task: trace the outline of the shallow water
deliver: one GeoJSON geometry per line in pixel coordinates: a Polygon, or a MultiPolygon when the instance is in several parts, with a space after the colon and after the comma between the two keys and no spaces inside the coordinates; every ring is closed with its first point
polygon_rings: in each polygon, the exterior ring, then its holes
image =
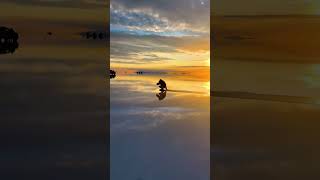
{"type": "Polygon", "coordinates": [[[105,48],[103,44],[78,39],[69,41],[61,40],[55,35],[49,38],[45,34],[38,37],[42,41],[35,42],[23,41],[26,37],[22,35],[19,41],[19,48],[12,54],[0,54],[0,91],[2,96],[0,104],[1,108],[1,126],[0,131],[1,137],[1,174],[6,179],[19,179],[27,177],[34,179],[51,179],[54,171],[56,176],[65,179],[87,179],[91,177],[106,177],[106,166],[105,162],[107,158],[106,150],[107,118],[107,84],[105,64],[105,48]]]}
{"type": "Polygon", "coordinates": [[[320,145],[319,141],[320,135],[320,108],[319,101],[320,93],[318,64],[311,64],[260,62],[221,60],[216,60],[213,90],[220,92],[211,98],[212,102],[212,126],[211,130],[213,141],[211,152],[213,164],[211,171],[214,179],[230,180],[235,179],[239,180],[258,179],[316,179],[320,178],[319,169],[319,163],[320,157],[319,153],[320,145]]]}
{"type": "Polygon", "coordinates": [[[192,79],[190,76],[181,74],[138,75],[130,74],[122,74],[111,80],[111,168],[111,179],[133,179],[174,180],[179,179],[192,180],[196,179],[201,180],[208,180],[210,177],[209,173],[210,169],[210,147],[209,143],[210,139],[210,107],[209,84],[207,80],[192,79]],[[159,100],[156,94],[160,92],[156,84],[160,78],[166,81],[169,90],[166,94],[165,99],[159,100]]]}

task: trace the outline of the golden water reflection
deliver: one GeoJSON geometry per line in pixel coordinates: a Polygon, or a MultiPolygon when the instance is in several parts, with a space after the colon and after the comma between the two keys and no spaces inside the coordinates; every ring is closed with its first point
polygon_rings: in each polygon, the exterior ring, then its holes
{"type": "Polygon", "coordinates": [[[139,178],[148,179],[167,179],[165,175],[172,174],[178,179],[209,179],[210,161],[210,102],[208,77],[193,74],[186,71],[181,72],[173,71],[166,73],[139,75],[132,73],[119,73],[116,78],[111,80],[111,94],[110,98],[111,102],[110,120],[111,128],[111,179],[135,179],[139,178]],[[168,89],[164,97],[160,102],[157,95],[160,91],[158,86],[156,85],[160,78],[166,82],[168,89]],[[148,159],[144,156],[148,153],[148,159]],[[124,176],[123,171],[127,172],[124,176]]]}

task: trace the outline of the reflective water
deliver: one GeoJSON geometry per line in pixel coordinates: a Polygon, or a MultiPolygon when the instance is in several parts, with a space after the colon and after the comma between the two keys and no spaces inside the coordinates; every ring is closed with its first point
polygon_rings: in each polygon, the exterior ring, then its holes
{"type": "Polygon", "coordinates": [[[51,179],[53,174],[62,179],[86,179],[94,177],[106,178],[106,169],[107,149],[106,145],[107,123],[107,83],[105,63],[105,44],[82,40],[79,36],[70,36],[70,40],[61,40],[59,34],[49,37],[44,33],[37,37],[39,42],[28,42],[29,35],[20,35],[19,46],[14,53],[0,55],[0,91],[2,96],[0,104],[1,122],[0,130],[1,140],[0,166],[2,177],[6,179],[23,179],[27,177],[33,179],[51,179]]]}
{"type": "Polygon", "coordinates": [[[210,168],[210,147],[209,143],[210,137],[210,110],[209,83],[208,76],[205,78],[194,78],[191,73],[178,73],[143,75],[138,75],[131,73],[119,75],[111,81],[111,171],[111,180],[126,179],[133,179],[174,180],[178,179],[191,180],[208,180],[210,168]],[[163,79],[167,83],[168,91],[164,92],[160,92],[157,83],[159,79],[163,79]]]}
{"type": "Polygon", "coordinates": [[[320,98],[319,69],[319,45],[320,35],[319,16],[269,16],[249,16],[215,17],[212,25],[214,33],[214,58],[212,90],[218,91],[223,97],[212,97],[213,127],[211,129],[213,141],[212,147],[213,171],[213,178],[217,180],[271,180],[320,179],[319,163],[320,157],[319,151],[320,147],[320,107],[318,102],[320,98]]]}
{"type": "Polygon", "coordinates": [[[218,96],[212,98],[213,105],[211,109],[213,113],[213,128],[211,129],[213,140],[211,152],[213,162],[212,173],[214,178],[227,180],[235,179],[239,180],[258,179],[299,179],[303,178],[312,179],[320,177],[319,170],[320,130],[320,107],[319,103],[320,93],[318,64],[281,63],[216,60],[214,81],[215,85],[211,88],[220,92],[238,92],[236,93],[221,93],[224,97],[218,96]]]}

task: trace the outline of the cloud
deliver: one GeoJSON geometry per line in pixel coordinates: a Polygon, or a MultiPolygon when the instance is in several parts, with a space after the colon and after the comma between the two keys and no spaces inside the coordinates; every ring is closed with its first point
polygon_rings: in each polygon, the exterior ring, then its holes
{"type": "Polygon", "coordinates": [[[195,114],[192,110],[183,108],[172,107],[168,108],[164,107],[154,108],[148,108],[142,107],[144,108],[137,109],[131,110],[133,109],[126,110],[126,113],[116,113],[110,114],[114,117],[113,118],[118,120],[118,122],[113,121],[111,127],[113,131],[134,130],[140,131],[142,130],[146,130],[158,127],[160,125],[168,121],[184,120],[182,119],[184,119],[182,115],[181,114],[187,115],[191,116],[195,114]]]}
{"type": "Polygon", "coordinates": [[[153,63],[161,61],[170,61],[175,59],[173,57],[168,57],[168,53],[172,56],[176,54],[184,54],[197,52],[202,53],[209,51],[209,38],[203,37],[166,37],[154,35],[143,36],[139,35],[133,35],[122,33],[112,33],[111,38],[110,54],[112,63],[129,63],[134,64],[149,63],[153,63]]]}
{"type": "Polygon", "coordinates": [[[147,34],[153,34],[167,36],[175,36],[198,35],[202,33],[209,33],[210,15],[210,11],[209,6],[205,6],[205,2],[209,4],[209,2],[196,0],[191,0],[159,1],[129,1],[119,0],[121,1],[112,2],[110,7],[111,15],[111,28],[115,31],[127,31],[128,33],[147,34]]]}
{"type": "Polygon", "coordinates": [[[184,65],[188,62],[201,60],[203,61],[208,59],[203,55],[208,52],[210,47],[209,37],[210,35],[210,5],[208,0],[176,0],[170,1],[166,0],[148,1],[118,0],[120,1],[112,1],[110,6],[111,38],[110,50],[111,54],[111,62],[118,64],[141,64],[158,63],[175,65],[178,61],[184,65]]]}
{"type": "Polygon", "coordinates": [[[209,19],[210,13],[210,1],[206,0],[159,0],[155,1],[143,0],[138,1],[130,0],[118,0],[111,2],[111,7],[122,7],[128,10],[138,10],[151,13],[156,14],[161,18],[165,18],[169,19],[174,22],[184,22],[187,24],[210,24],[209,22],[205,22],[209,19]]]}

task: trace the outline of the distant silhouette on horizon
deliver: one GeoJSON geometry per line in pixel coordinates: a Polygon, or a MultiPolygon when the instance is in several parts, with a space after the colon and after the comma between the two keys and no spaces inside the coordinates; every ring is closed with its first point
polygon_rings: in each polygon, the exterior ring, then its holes
{"type": "Polygon", "coordinates": [[[116,77],[116,71],[110,69],[110,79],[112,79],[116,77]]]}
{"type": "Polygon", "coordinates": [[[4,27],[0,27],[0,54],[3,54],[14,53],[15,51],[19,46],[18,41],[17,41],[19,37],[18,33],[16,32],[11,28],[4,27]]]}
{"type": "Polygon", "coordinates": [[[80,34],[87,39],[88,39],[98,40],[96,39],[100,40],[107,39],[107,34],[106,32],[102,32],[88,31],[90,32],[85,32],[80,34]]]}
{"type": "Polygon", "coordinates": [[[136,71],[135,73],[139,75],[148,74],[168,74],[166,72],[156,71],[136,71]]]}

